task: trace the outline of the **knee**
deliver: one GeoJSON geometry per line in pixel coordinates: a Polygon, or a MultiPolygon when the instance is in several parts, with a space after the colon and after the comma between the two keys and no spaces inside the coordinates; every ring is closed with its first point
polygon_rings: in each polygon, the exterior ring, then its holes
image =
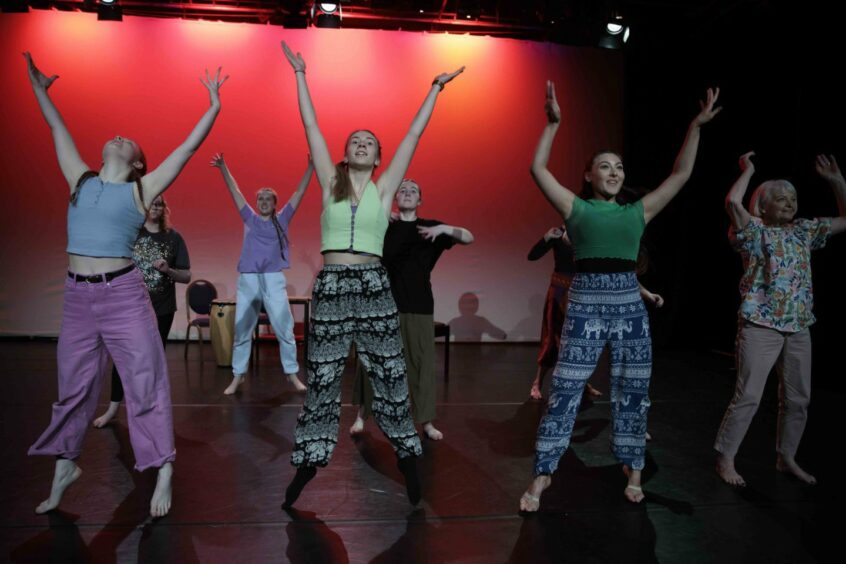
{"type": "Polygon", "coordinates": [[[796,396],[790,396],[792,397],[787,397],[783,400],[782,404],[784,411],[791,412],[806,412],[810,402],[810,397],[796,396]]]}

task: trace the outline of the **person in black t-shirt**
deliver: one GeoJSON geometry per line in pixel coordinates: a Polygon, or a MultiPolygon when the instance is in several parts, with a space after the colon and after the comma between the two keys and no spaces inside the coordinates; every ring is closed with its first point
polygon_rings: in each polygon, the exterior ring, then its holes
{"type": "MultiPolygon", "coordinates": [[[[422,202],[420,188],[414,180],[404,179],[395,197],[400,214],[390,224],[385,235],[382,262],[388,271],[392,293],[400,313],[401,331],[414,420],[422,424],[427,437],[438,441],[444,436],[432,423],[435,417],[435,358],[433,313],[434,305],[431,283],[431,272],[443,251],[452,247],[456,242],[466,245],[473,242],[473,236],[467,229],[447,225],[435,220],[418,218],[416,210],[422,202]]],[[[361,406],[350,433],[354,435],[363,431],[364,421],[369,414],[373,393],[363,367],[359,364],[355,381],[353,403],[361,406]]]]}
{"type": "MultiPolygon", "coordinates": [[[[133,250],[133,261],[143,275],[156,316],[160,336],[165,347],[176,310],[175,282],[186,283],[191,281],[190,263],[187,246],[179,233],[170,226],[169,209],[163,197],[159,196],[152,203],[147,213],[145,222],[140,231],[133,250]]],[[[93,425],[99,429],[114,419],[124,395],[124,390],[116,367],[113,367],[111,382],[111,400],[106,412],[94,420],[93,425]]]]}

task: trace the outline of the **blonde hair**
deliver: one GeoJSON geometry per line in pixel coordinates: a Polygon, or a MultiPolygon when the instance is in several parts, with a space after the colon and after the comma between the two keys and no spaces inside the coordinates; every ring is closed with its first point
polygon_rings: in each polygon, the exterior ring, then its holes
{"type": "Polygon", "coordinates": [[[262,194],[268,194],[268,193],[272,195],[274,199],[274,207],[278,202],[278,195],[275,190],[269,187],[263,187],[257,190],[256,197],[257,200],[262,194]]]}
{"type": "Polygon", "coordinates": [[[798,195],[796,189],[789,181],[782,179],[765,181],[756,188],[751,197],[749,205],[749,212],[756,217],[761,217],[761,213],[772,198],[774,193],[781,190],[786,191],[794,196],[798,195]]]}

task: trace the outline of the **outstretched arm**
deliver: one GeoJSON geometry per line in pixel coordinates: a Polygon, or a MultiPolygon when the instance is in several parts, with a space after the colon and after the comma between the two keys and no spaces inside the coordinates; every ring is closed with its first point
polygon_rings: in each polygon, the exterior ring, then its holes
{"type": "Polygon", "coordinates": [[[210,76],[207,69],[205,79],[200,79],[201,83],[208,89],[210,97],[210,106],[196,125],[185,141],[176,148],[157,168],[151,171],[143,177],[142,181],[144,188],[144,205],[147,209],[152,201],[169,187],[176,178],[188,161],[198,149],[209,133],[219,113],[221,105],[219,94],[219,89],[230,76],[220,77],[222,69],[219,67],[214,77],[210,76]]]}
{"type": "Polygon", "coordinates": [[[452,73],[444,73],[437,76],[434,80],[429,91],[420,108],[415,116],[409,129],[388,166],[378,179],[377,184],[384,209],[390,211],[394,198],[408,168],[421,136],[430,120],[439,93],[443,90],[445,85],[463,72],[464,66],[452,73]]]}
{"type": "Polygon", "coordinates": [[[846,182],[833,155],[818,155],[816,159],[816,170],[829,184],[834,192],[838,204],[839,216],[832,219],[831,234],[836,234],[846,231],[846,182]]]}
{"type": "Polygon", "coordinates": [[[48,93],[48,89],[59,76],[55,74],[48,78],[36,67],[29,52],[24,52],[23,55],[27,61],[28,71],[33,90],[44,118],[51,130],[56,153],[61,170],[69,186],[71,194],[75,190],[76,184],[82,174],[89,169],[80,156],[73,140],[58,110],[52,101],[48,93]]]}
{"type": "Polygon", "coordinates": [[[294,71],[297,83],[298,105],[308,144],[311,157],[322,193],[322,201],[325,203],[331,195],[332,185],[336,174],[336,170],[331,158],[326,142],[319,127],[306,80],[306,65],[302,56],[298,51],[295,55],[283,40],[282,48],[287,59],[294,71]]]}
{"type": "Polygon", "coordinates": [[[239,211],[246,205],[246,201],[227,165],[224,159],[223,153],[216,153],[210,163],[210,165],[219,169],[236,207],[239,211]]]}
{"type": "Polygon", "coordinates": [[[553,141],[560,125],[561,117],[560,107],[557,102],[554,85],[551,81],[547,81],[545,109],[547,116],[547,123],[536,148],[530,171],[535,182],[546,198],[561,215],[565,220],[569,218],[572,211],[573,203],[576,197],[574,193],[560,184],[547,168],[553,141]]]}
{"type": "Polygon", "coordinates": [[[314,165],[309,154],[307,167],[295,191],[290,198],[287,204],[291,206],[294,212],[296,211],[301,201],[310,182],[314,169],[314,165]]]}
{"type": "Polygon", "coordinates": [[[691,176],[696,158],[700,139],[700,127],[709,122],[721,111],[722,107],[715,107],[719,94],[719,88],[713,89],[708,88],[707,93],[707,98],[705,102],[700,101],[701,111],[692,121],[689,127],[684,141],[675,163],[672,173],[658,188],[643,197],[644,218],[647,223],[659,213],[678,193],[691,176]]]}
{"type": "Polygon", "coordinates": [[[749,182],[755,171],[754,165],[750,159],[756,153],[752,152],[748,152],[740,157],[739,163],[741,170],[741,174],[732,186],[726,198],[725,204],[726,210],[731,220],[733,229],[738,230],[742,229],[749,223],[751,216],[743,204],[743,199],[748,188],[749,182]]]}

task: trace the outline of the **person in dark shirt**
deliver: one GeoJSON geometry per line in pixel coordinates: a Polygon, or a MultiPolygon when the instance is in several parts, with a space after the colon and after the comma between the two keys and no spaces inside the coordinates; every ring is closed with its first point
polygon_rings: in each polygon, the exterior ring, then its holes
{"type": "MultiPolygon", "coordinates": [[[[170,226],[169,209],[164,199],[160,195],[151,204],[133,249],[133,261],[143,275],[156,316],[159,333],[164,347],[177,309],[176,305],[175,282],[186,283],[191,281],[190,263],[187,246],[179,233],[170,226]]],[[[105,426],[114,418],[124,397],[124,390],[116,367],[113,367],[111,382],[111,400],[106,412],[94,420],[93,425],[98,428],[105,426]]]]}
{"type": "MultiPolygon", "coordinates": [[[[562,329],[566,312],[569,286],[575,272],[575,267],[572,246],[566,234],[566,227],[562,225],[548,230],[540,240],[533,246],[528,255],[528,260],[535,261],[545,256],[549,250],[553,250],[554,258],[554,268],[547,294],[542,319],[541,344],[537,362],[538,367],[530,392],[530,398],[537,400],[542,399],[542,387],[545,376],[557,362],[562,329]]],[[[601,397],[601,392],[586,382],[586,391],[592,398],[601,397]]]]}
{"type": "MultiPolygon", "coordinates": [[[[436,220],[418,218],[417,209],[422,202],[420,188],[414,180],[404,179],[395,197],[400,214],[389,226],[385,235],[382,261],[388,271],[392,293],[400,313],[400,321],[407,375],[414,419],[422,424],[427,437],[439,441],[444,435],[432,424],[435,417],[435,358],[433,313],[434,303],[431,282],[431,272],[442,253],[457,242],[466,245],[474,241],[473,235],[466,229],[448,225],[436,220]]],[[[359,364],[355,381],[353,403],[360,405],[356,420],[350,430],[353,435],[363,431],[373,397],[372,389],[363,367],[359,364]]]]}

